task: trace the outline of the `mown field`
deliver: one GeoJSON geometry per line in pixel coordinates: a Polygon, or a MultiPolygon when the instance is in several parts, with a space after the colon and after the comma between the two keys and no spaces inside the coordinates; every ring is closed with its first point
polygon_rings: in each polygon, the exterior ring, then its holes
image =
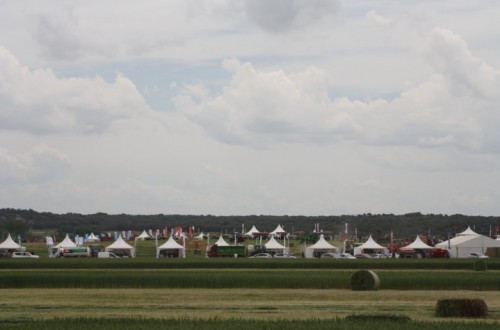
{"type": "Polygon", "coordinates": [[[33,247],[41,255],[40,259],[24,260],[0,259],[0,328],[13,329],[118,329],[146,329],[157,328],[180,329],[312,329],[419,329],[438,326],[442,329],[497,329],[500,325],[500,260],[487,260],[488,271],[473,271],[474,260],[332,260],[274,260],[239,258],[235,259],[207,259],[199,255],[190,255],[184,260],[156,259],[151,251],[151,241],[147,247],[136,259],[49,259],[43,252],[43,247],[33,247]],[[486,319],[445,319],[434,316],[436,301],[443,298],[480,298],[486,301],[489,311],[486,319]],[[362,292],[349,290],[349,278],[358,269],[374,269],[381,280],[380,291],[362,292]],[[352,315],[369,319],[346,320],[352,315]],[[409,317],[410,321],[400,318],[409,317]]]}

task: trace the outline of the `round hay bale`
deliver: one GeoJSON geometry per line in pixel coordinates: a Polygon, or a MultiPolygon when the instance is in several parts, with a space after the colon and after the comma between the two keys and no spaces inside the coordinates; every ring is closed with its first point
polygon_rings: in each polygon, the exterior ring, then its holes
{"type": "Polygon", "coordinates": [[[380,286],[380,281],[378,275],[374,272],[370,270],[359,270],[352,275],[350,281],[351,290],[356,291],[363,291],[378,290],[380,286]]]}

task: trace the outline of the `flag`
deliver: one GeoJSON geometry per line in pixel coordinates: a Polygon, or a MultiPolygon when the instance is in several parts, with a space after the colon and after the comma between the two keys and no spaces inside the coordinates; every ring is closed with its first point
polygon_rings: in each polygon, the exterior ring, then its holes
{"type": "Polygon", "coordinates": [[[168,229],[166,225],[163,229],[163,235],[165,239],[168,235],[168,229]]]}
{"type": "Polygon", "coordinates": [[[180,226],[176,226],[178,227],[175,227],[174,233],[175,237],[179,238],[182,237],[182,227],[180,226]]]}

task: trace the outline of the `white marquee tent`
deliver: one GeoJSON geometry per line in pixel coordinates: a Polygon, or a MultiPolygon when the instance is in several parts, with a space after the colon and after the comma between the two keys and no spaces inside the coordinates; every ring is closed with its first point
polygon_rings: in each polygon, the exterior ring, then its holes
{"type": "Polygon", "coordinates": [[[254,237],[254,234],[259,232],[255,226],[255,224],[249,231],[243,234],[243,236],[249,237],[252,238],[254,237]]]}
{"type": "Polygon", "coordinates": [[[479,236],[481,235],[473,231],[470,227],[469,225],[468,228],[464,231],[460,233],[459,233],[455,236],[479,236]]]}
{"type": "Polygon", "coordinates": [[[12,238],[10,234],[8,234],[8,236],[0,245],[0,250],[17,250],[21,249],[21,246],[15,242],[12,238]]]}
{"type": "Polygon", "coordinates": [[[126,256],[131,257],[135,257],[135,248],[130,245],[124,241],[121,235],[120,235],[116,241],[110,245],[105,248],[106,253],[107,252],[112,252],[118,255],[126,256]]]}
{"type": "Polygon", "coordinates": [[[136,239],[144,240],[147,239],[151,238],[149,234],[145,231],[147,230],[143,230],[143,231],[136,239]]]}
{"type": "Polygon", "coordinates": [[[65,248],[70,248],[77,247],[77,244],[75,243],[70,239],[68,234],[67,233],[63,241],[60,242],[60,243],[53,247],[54,249],[65,248]]]}
{"type": "Polygon", "coordinates": [[[379,244],[373,239],[371,235],[370,235],[366,242],[359,246],[354,248],[354,254],[362,254],[364,250],[369,250],[380,251],[380,253],[388,254],[388,249],[385,247],[379,244]]]}
{"type": "Polygon", "coordinates": [[[435,245],[436,249],[437,248],[448,250],[451,258],[465,258],[469,257],[469,254],[474,252],[483,253],[487,254],[487,249],[490,248],[494,249],[496,248],[500,248],[500,241],[495,240],[489,237],[482,235],[475,235],[471,234],[469,235],[465,235],[457,236],[449,240],[447,240],[435,245]]]}
{"type": "Polygon", "coordinates": [[[86,241],[89,242],[98,242],[101,240],[96,236],[93,234],[95,233],[91,233],[87,238],[86,241]]]}
{"type": "Polygon", "coordinates": [[[205,235],[204,234],[202,231],[200,234],[192,238],[195,240],[203,240],[205,235]]]}
{"type": "Polygon", "coordinates": [[[275,230],[269,233],[270,236],[276,236],[280,237],[285,234],[286,234],[286,232],[282,227],[282,226],[278,224],[278,225],[275,230]]]}
{"type": "Polygon", "coordinates": [[[229,245],[224,239],[222,236],[223,235],[221,235],[215,244],[215,245],[220,246],[229,246],[229,245]]]}
{"type": "Polygon", "coordinates": [[[305,258],[312,258],[319,257],[321,254],[326,253],[335,253],[339,251],[339,249],[326,241],[323,234],[321,234],[319,239],[316,243],[311,246],[306,248],[305,251],[305,255],[304,253],[305,258]]]}
{"type": "Polygon", "coordinates": [[[272,250],[283,249],[286,247],[282,245],[273,237],[271,237],[268,242],[265,243],[266,250],[272,250]]]}
{"type": "Polygon", "coordinates": [[[158,247],[157,248],[157,252],[156,257],[159,258],[160,256],[173,257],[177,257],[181,256],[185,259],[185,247],[179,244],[174,240],[173,236],[170,236],[170,237],[165,243],[158,247]]]}
{"type": "Polygon", "coordinates": [[[434,249],[434,247],[428,245],[422,241],[418,235],[417,235],[416,239],[410,244],[409,245],[404,247],[404,248],[409,249],[418,249],[422,250],[427,249],[434,249]]]}

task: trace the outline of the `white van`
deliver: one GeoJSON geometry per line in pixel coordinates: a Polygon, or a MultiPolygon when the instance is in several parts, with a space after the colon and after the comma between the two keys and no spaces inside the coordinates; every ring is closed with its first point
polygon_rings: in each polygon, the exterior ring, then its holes
{"type": "Polygon", "coordinates": [[[97,257],[100,258],[120,258],[120,257],[116,255],[112,252],[98,252],[98,253],[97,257]]]}

